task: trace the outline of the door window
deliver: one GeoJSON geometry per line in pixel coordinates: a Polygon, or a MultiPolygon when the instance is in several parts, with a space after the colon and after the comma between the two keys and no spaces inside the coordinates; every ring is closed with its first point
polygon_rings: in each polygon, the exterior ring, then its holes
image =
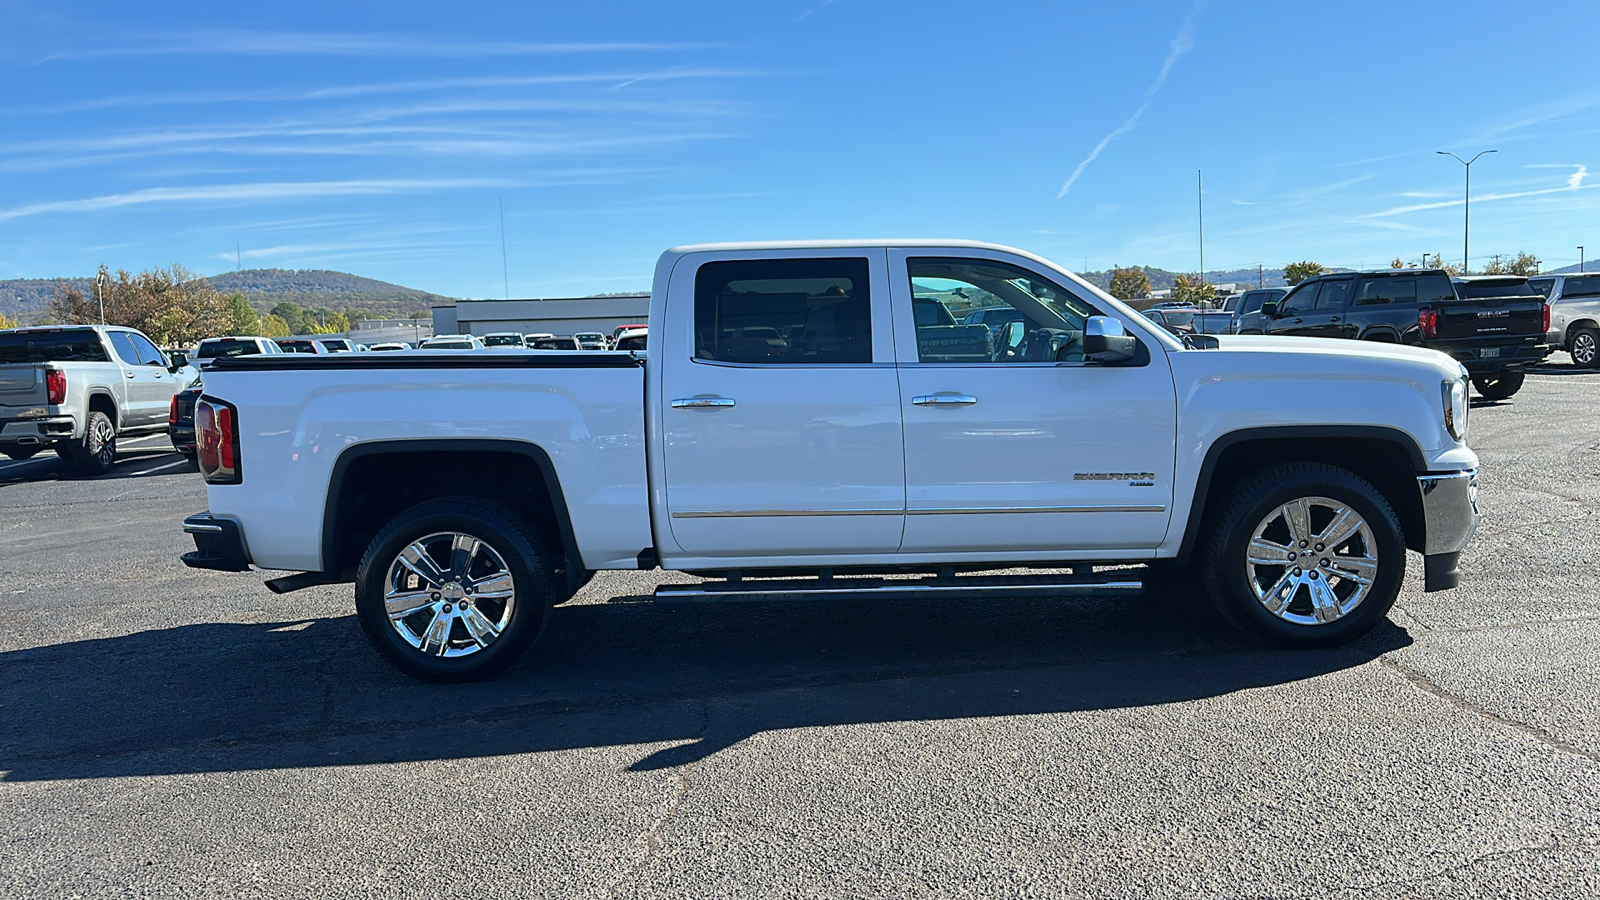
{"type": "Polygon", "coordinates": [[[1347,279],[1323,282],[1315,306],[1316,311],[1328,313],[1338,312],[1343,309],[1349,298],[1351,282],[1347,279]]]}
{"type": "Polygon", "coordinates": [[[1317,295],[1321,286],[1320,281],[1298,286],[1287,295],[1280,304],[1281,311],[1288,313],[1302,313],[1307,312],[1315,307],[1317,295]]]}
{"type": "Polygon", "coordinates": [[[1574,277],[1570,276],[1565,279],[1562,290],[1562,297],[1583,297],[1600,296],[1600,276],[1588,276],[1574,277]]]}
{"type": "Polygon", "coordinates": [[[130,339],[130,332],[112,331],[107,333],[118,357],[127,365],[141,365],[142,361],[138,352],[130,339]]]}
{"type": "Polygon", "coordinates": [[[1548,300],[1553,290],[1554,283],[1554,279],[1531,279],[1529,284],[1539,295],[1548,300]]]}
{"type": "Polygon", "coordinates": [[[907,263],[912,291],[919,363],[959,363],[1084,361],[1081,341],[1086,320],[1100,311],[1054,282],[1027,269],[996,261],[953,258],[910,258],[907,263]]]}
{"type": "Polygon", "coordinates": [[[1400,304],[1415,305],[1417,301],[1417,279],[1409,277],[1381,277],[1364,279],[1360,287],[1356,301],[1357,305],[1373,305],[1400,304]]]}
{"type": "Polygon", "coordinates": [[[697,270],[695,284],[695,358],[719,362],[779,364],[865,364],[871,362],[871,314],[868,259],[862,258],[727,261],[707,263],[697,270]]]}
{"type": "Polygon", "coordinates": [[[135,333],[127,333],[141,364],[165,367],[166,361],[162,353],[143,335],[135,333]]]}

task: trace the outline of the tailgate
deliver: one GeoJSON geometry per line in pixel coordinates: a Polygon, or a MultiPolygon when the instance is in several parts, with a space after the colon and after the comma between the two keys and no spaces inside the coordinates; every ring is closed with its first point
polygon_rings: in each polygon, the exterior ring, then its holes
{"type": "Polygon", "coordinates": [[[1457,301],[1439,304],[1436,308],[1438,315],[1438,340],[1445,341],[1480,338],[1487,339],[1502,337],[1516,340],[1507,342],[1521,343],[1523,338],[1536,335],[1542,340],[1544,333],[1542,301],[1537,298],[1509,297],[1457,301]]]}
{"type": "Polygon", "coordinates": [[[0,407],[37,407],[45,405],[47,397],[45,381],[43,375],[43,367],[32,363],[0,365],[0,407]]]}

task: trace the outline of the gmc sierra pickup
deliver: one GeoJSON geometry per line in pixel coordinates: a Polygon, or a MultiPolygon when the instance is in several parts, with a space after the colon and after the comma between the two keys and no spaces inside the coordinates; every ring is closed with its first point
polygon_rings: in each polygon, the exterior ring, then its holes
{"type": "Polygon", "coordinates": [[[164,431],[173,396],[198,381],[198,373],[181,355],[169,358],[141,332],[123,326],[53,326],[0,330],[0,452],[14,460],[25,459],[50,448],[86,472],[97,474],[109,471],[115,462],[117,436],[164,431]]]}
{"type": "Polygon", "coordinates": [[[422,680],[459,681],[490,676],[514,662],[537,638],[551,606],[568,598],[599,569],[676,568],[706,580],[658,588],[658,598],[963,596],[973,593],[1122,596],[1138,593],[1140,564],[1192,572],[1218,609],[1240,628],[1287,645],[1318,646],[1353,640],[1387,615],[1400,587],[1408,548],[1423,555],[1426,590],[1454,587],[1460,555],[1476,524],[1476,455],[1467,447],[1467,377],[1460,364],[1433,350],[1345,341],[1204,335],[1179,340],[1076,276],[1025,252],[979,243],[949,241],[716,245],[676,248],[661,256],[653,283],[647,352],[295,355],[219,358],[209,370],[195,420],[210,509],[184,521],[196,544],[186,564],[237,572],[255,566],[299,572],[266,582],[275,591],[353,580],[359,620],[378,652],[422,680]],[[966,317],[999,306],[1015,310],[989,324],[966,317]]]}

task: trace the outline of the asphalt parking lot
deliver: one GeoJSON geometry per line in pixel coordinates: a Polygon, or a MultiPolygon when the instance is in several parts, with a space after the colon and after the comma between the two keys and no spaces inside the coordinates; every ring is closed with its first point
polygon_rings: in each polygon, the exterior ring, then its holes
{"type": "Polygon", "coordinates": [[[1169,583],[1139,602],[1031,600],[658,606],[646,599],[660,573],[607,573],[555,614],[543,644],[499,681],[467,686],[419,685],[388,668],[359,635],[347,585],[272,596],[256,574],[201,573],[181,566],[181,517],[206,507],[200,478],[160,438],[130,443],[112,476],[75,479],[49,454],[0,469],[0,896],[586,896],[1599,897],[1600,885],[1600,603],[1593,572],[1600,555],[1600,375],[1575,372],[1560,354],[1507,403],[1474,405],[1471,441],[1484,460],[1480,497],[1486,513],[1456,591],[1422,594],[1418,557],[1389,625],[1337,651],[1281,652],[1250,646],[1202,611],[1197,589],[1169,583]]]}

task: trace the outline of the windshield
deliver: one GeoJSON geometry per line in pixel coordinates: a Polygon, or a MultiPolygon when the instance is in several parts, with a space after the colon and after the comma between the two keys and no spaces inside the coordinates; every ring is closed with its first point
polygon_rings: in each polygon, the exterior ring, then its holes
{"type": "Polygon", "coordinates": [[[452,350],[469,349],[473,349],[473,343],[465,341],[431,341],[424,344],[424,349],[448,349],[452,350]]]}
{"type": "Polygon", "coordinates": [[[1192,319],[1196,331],[1200,333],[1213,334],[1224,334],[1229,332],[1232,320],[1232,315],[1228,313],[1209,312],[1193,315],[1192,319]]]}
{"type": "Polygon", "coordinates": [[[93,330],[80,330],[49,332],[18,332],[0,333],[0,364],[17,363],[86,361],[108,361],[103,345],[98,335],[93,330]]]}
{"type": "Polygon", "coordinates": [[[1540,296],[1527,279],[1518,277],[1501,279],[1478,279],[1454,282],[1457,295],[1460,299],[1480,299],[1518,296],[1523,297],[1540,296]]]}
{"type": "Polygon", "coordinates": [[[279,347],[287,352],[302,353],[311,353],[315,354],[317,351],[316,347],[311,341],[305,340],[292,340],[290,341],[278,341],[279,347]]]}
{"type": "Polygon", "coordinates": [[[1183,310],[1167,309],[1161,311],[1162,317],[1168,325],[1176,327],[1192,326],[1197,313],[1191,310],[1183,310]]]}
{"type": "Polygon", "coordinates": [[[523,340],[522,335],[488,335],[483,338],[483,342],[486,347],[505,346],[523,346],[523,340]]]}

